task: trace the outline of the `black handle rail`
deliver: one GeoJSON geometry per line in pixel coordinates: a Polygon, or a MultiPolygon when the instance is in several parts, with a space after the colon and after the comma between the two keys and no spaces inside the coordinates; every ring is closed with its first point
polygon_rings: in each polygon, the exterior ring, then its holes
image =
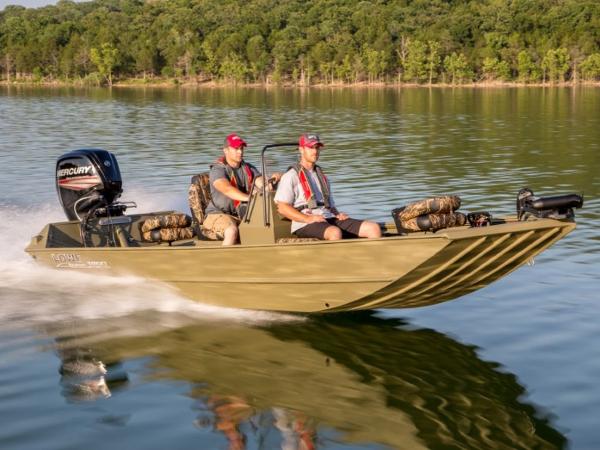
{"type": "Polygon", "coordinates": [[[263,212],[264,226],[266,227],[270,226],[268,213],[268,209],[269,205],[267,201],[267,187],[266,176],[267,170],[265,156],[265,152],[269,149],[279,147],[299,147],[297,142],[292,143],[288,143],[272,144],[264,146],[261,152],[261,171],[263,178],[262,188],[263,204],[263,212]]]}

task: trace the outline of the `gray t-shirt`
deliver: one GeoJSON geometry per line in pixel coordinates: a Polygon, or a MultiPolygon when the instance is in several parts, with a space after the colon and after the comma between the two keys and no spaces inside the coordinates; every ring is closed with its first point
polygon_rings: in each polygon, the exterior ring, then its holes
{"type": "MultiPolygon", "coordinates": [[[[283,202],[291,205],[296,208],[307,204],[307,200],[303,190],[296,170],[290,168],[282,177],[278,185],[277,191],[274,198],[275,202],[283,202]]],[[[314,170],[306,171],[308,175],[307,179],[318,203],[324,203],[324,200],[317,174],[314,170]]],[[[301,210],[302,213],[309,214],[322,215],[327,218],[335,217],[329,208],[319,207],[311,210],[307,208],[301,210]]],[[[308,224],[292,221],[292,226],[291,231],[294,232],[308,224]]],[[[329,202],[331,207],[335,207],[334,199],[330,192],[329,202]]]]}
{"type": "MultiPolygon", "coordinates": [[[[209,175],[210,190],[212,199],[206,209],[206,214],[217,213],[223,213],[237,216],[237,212],[234,207],[232,200],[214,188],[214,182],[220,179],[226,179],[229,183],[230,179],[224,164],[216,164],[211,167],[209,175]]],[[[233,170],[236,180],[238,189],[244,192],[248,192],[251,186],[246,186],[246,174],[241,164],[239,167],[233,170]]],[[[251,169],[253,176],[253,180],[260,176],[260,172],[252,164],[245,163],[251,169]]]]}

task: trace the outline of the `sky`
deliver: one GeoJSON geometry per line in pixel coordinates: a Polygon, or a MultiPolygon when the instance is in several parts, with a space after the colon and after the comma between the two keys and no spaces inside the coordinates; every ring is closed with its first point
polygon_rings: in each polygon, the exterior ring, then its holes
{"type": "Polygon", "coordinates": [[[8,5],[19,5],[24,6],[29,8],[33,8],[57,3],[57,0],[0,0],[0,10],[2,10],[8,5]]]}

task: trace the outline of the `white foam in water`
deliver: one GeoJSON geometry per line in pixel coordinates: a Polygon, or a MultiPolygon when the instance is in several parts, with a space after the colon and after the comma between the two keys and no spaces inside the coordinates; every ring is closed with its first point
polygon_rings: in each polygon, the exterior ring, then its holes
{"type": "MultiPolygon", "coordinates": [[[[165,313],[165,321],[170,321],[169,314],[174,313],[194,319],[231,321],[252,324],[303,320],[296,316],[275,313],[225,308],[202,304],[180,296],[175,290],[161,283],[132,276],[109,276],[77,271],[55,270],[38,264],[23,251],[31,237],[40,231],[46,223],[65,220],[57,199],[57,205],[18,207],[0,203],[0,246],[3,256],[0,261],[0,323],[9,324],[44,323],[77,319],[96,319],[127,316],[141,311],[157,311],[165,313]]],[[[139,211],[152,211],[183,208],[168,206],[168,196],[155,196],[145,198],[137,192],[139,211]]]]}

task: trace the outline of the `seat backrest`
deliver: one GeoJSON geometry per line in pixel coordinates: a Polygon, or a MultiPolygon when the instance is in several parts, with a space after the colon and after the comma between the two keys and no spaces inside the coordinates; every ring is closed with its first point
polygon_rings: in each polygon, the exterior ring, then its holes
{"type": "Polygon", "coordinates": [[[206,217],[205,211],[207,206],[211,200],[209,176],[209,172],[204,172],[192,177],[188,192],[188,197],[191,214],[196,224],[201,225],[206,217]]]}

